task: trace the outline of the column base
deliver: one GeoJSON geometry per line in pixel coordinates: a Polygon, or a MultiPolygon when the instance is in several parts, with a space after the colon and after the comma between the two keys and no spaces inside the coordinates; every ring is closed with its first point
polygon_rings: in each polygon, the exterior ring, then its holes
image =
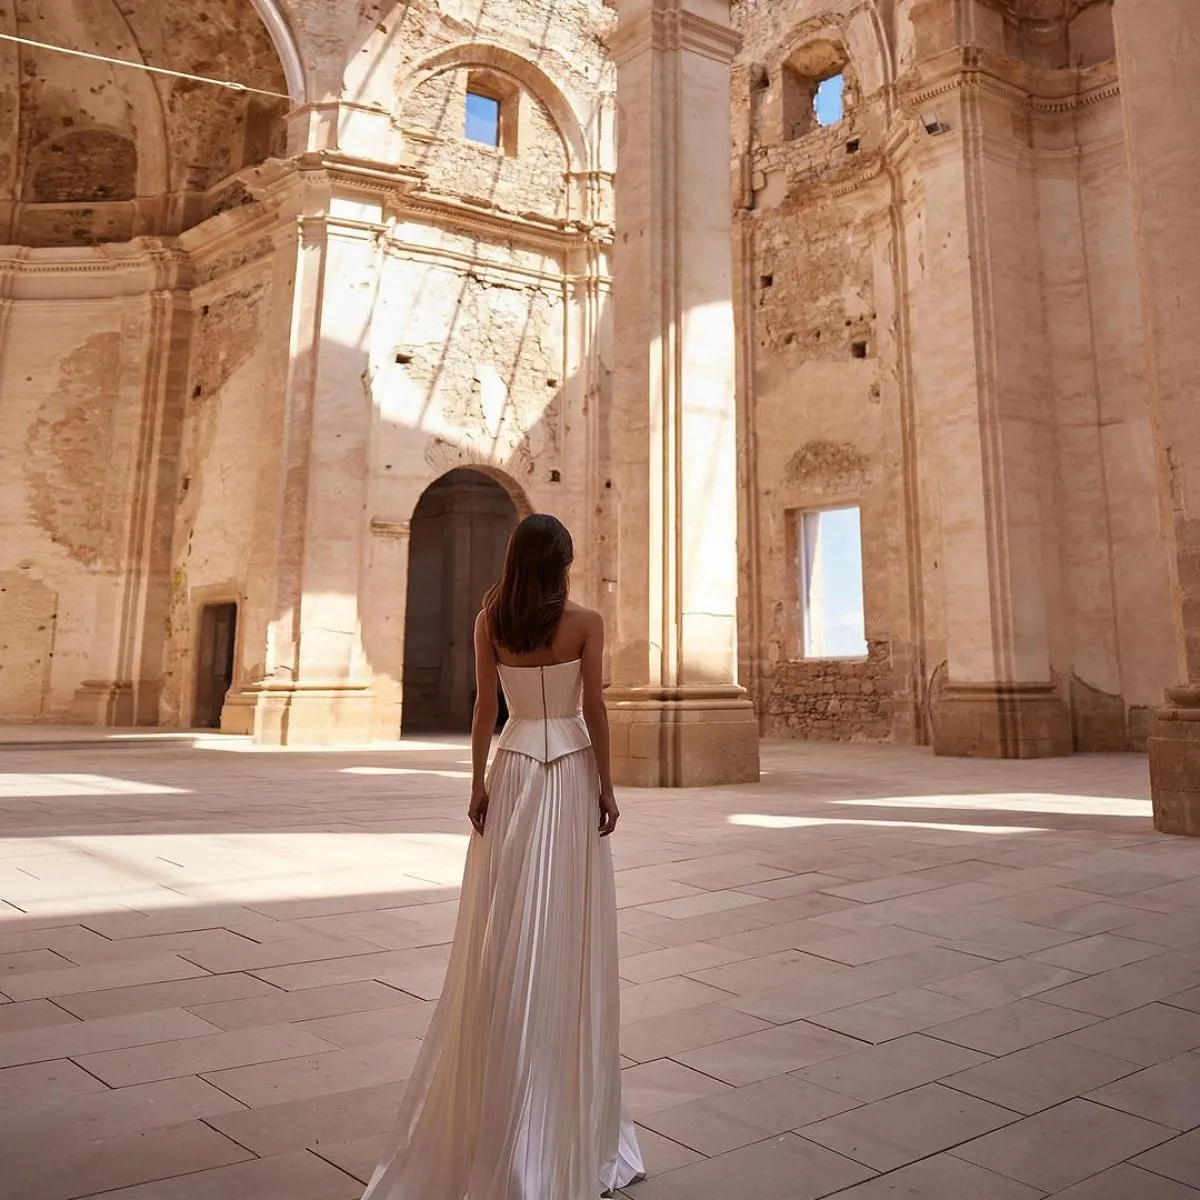
{"type": "Polygon", "coordinates": [[[375,697],[369,685],[313,685],[266,683],[230,692],[222,709],[221,732],[252,736],[258,744],[282,746],[324,746],[336,744],[360,744],[372,741],[377,735],[375,697]]]}
{"type": "Polygon", "coordinates": [[[1200,687],[1181,687],[1168,690],[1166,705],[1156,713],[1153,731],[1148,743],[1154,824],[1158,832],[1200,838],[1200,687]]]}
{"type": "Polygon", "coordinates": [[[161,685],[144,683],[136,685],[130,681],[92,681],[82,683],[73,696],[70,707],[70,718],[73,723],[102,728],[126,728],[155,726],[159,724],[158,704],[161,685]]]}
{"type": "Polygon", "coordinates": [[[704,687],[609,689],[606,694],[612,734],[612,763],[615,783],[624,787],[704,787],[714,785],[759,782],[759,727],[755,709],[742,688],[730,687],[720,688],[704,687]]]}
{"type": "Polygon", "coordinates": [[[1067,756],[1073,754],[1073,741],[1069,708],[1050,685],[1028,684],[988,684],[956,685],[951,683],[935,702],[933,717],[933,748],[936,755],[1002,759],[1026,759],[1067,756]]]}

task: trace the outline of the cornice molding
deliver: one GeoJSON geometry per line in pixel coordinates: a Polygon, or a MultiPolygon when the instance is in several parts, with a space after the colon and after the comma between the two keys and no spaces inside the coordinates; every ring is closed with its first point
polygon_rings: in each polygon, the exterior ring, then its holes
{"type": "Polygon", "coordinates": [[[731,63],[742,47],[743,41],[741,34],[727,25],[713,21],[678,7],[678,0],[656,0],[655,7],[636,18],[622,20],[615,31],[607,38],[608,49],[618,67],[648,52],[689,52],[726,64],[731,63]]]}
{"type": "Polygon", "coordinates": [[[1079,110],[1118,97],[1121,83],[1112,64],[1086,70],[1047,70],[1035,68],[968,45],[949,52],[926,64],[926,78],[911,81],[899,91],[901,102],[910,107],[925,105],[941,97],[970,89],[1005,97],[1036,115],[1057,115],[1079,110]]]}

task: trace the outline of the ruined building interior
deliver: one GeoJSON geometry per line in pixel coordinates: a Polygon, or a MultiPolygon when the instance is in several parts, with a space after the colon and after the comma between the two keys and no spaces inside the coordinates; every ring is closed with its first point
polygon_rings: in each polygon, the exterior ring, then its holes
{"type": "MultiPolygon", "coordinates": [[[[949,754],[1020,757],[1145,748],[1155,732],[1194,728],[1162,711],[1168,688],[1187,712],[1198,661],[1196,473],[1200,454],[1178,396],[1200,373],[1166,303],[1199,239],[1165,225],[1190,176],[1155,176],[1198,86],[1184,59],[1144,72],[1157,33],[1136,0],[756,0],[204,0],[0,0],[0,70],[0,722],[218,728],[275,743],[349,742],[466,727],[473,688],[469,620],[521,513],[552,510],[575,531],[575,593],[608,615],[618,758],[630,783],[752,777],[757,736],[901,741],[949,754]],[[168,69],[161,75],[106,62],[109,57],[168,69]]],[[[1181,0],[1154,0],[1161,20],[1193,21],[1181,0]]]]}

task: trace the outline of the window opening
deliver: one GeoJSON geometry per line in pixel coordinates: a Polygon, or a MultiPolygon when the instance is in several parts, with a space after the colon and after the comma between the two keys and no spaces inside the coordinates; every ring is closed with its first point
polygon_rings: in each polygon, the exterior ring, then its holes
{"type": "Polygon", "coordinates": [[[814,98],[814,109],[818,124],[825,127],[836,125],[843,120],[845,113],[845,75],[840,73],[819,83],[814,98]]]}
{"type": "Polygon", "coordinates": [[[802,653],[804,658],[863,658],[868,652],[865,627],[860,508],[853,507],[797,513],[802,629],[802,653]]]}
{"type": "Polygon", "coordinates": [[[474,91],[468,91],[466,101],[465,133],[468,140],[496,148],[501,147],[501,103],[499,99],[474,91]]]}

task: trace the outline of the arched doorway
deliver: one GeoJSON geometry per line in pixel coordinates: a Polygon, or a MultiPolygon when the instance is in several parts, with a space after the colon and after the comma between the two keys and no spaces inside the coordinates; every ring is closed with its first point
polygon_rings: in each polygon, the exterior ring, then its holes
{"type": "Polygon", "coordinates": [[[433,482],[418,501],[411,523],[405,635],[402,726],[404,733],[467,732],[470,727],[474,695],[473,621],[485,592],[499,575],[509,534],[519,519],[517,509],[508,492],[492,478],[477,470],[455,469],[433,482]]]}

